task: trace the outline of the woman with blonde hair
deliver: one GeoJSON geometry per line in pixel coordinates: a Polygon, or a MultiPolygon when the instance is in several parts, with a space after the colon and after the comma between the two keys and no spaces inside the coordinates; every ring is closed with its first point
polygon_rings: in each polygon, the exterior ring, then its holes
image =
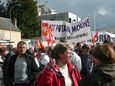
{"type": "Polygon", "coordinates": [[[115,53],[112,47],[111,46],[106,44],[107,45],[100,45],[96,47],[94,47],[91,51],[91,53],[93,57],[94,67],[92,73],[87,76],[87,77],[80,81],[80,82],[79,86],[87,86],[85,85],[90,86],[115,86],[115,53]]]}

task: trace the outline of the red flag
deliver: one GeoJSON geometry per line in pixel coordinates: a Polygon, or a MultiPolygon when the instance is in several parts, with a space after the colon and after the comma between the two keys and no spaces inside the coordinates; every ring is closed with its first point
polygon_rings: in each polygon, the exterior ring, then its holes
{"type": "Polygon", "coordinates": [[[93,42],[95,43],[96,42],[98,38],[98,34],[99,34],[97,31],[93,38],[93,42]]]}
{"type": "Polygon", "coordinates": [[[53,36],[52,31],[50,26],[48,29],[48,30],[47,34],[48,32],[47,39],[48,46],[50,46],[50,44],[53,45],[56,41],[54,37],[53,36]]]}
{"type": "Polygon", "coordinates": [[[44,48],[44,47],[40,39],[38,39],[37,43],[37,47],[40,48],[44,48]]]}
{"type": "Polygon", "coordinates": [[[47,32],[48,28],[48,23],[42,23],[42,36],[47,37],[48,33],[47,34],[48,30],[47,32]]]}

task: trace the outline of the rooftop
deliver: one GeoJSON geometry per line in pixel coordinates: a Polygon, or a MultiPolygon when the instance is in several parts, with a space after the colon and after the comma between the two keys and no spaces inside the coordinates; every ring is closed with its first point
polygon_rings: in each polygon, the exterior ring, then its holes
{"type": "Polygon", "coordinates": [[[20,31],[22,31],[12,23],[11,24],[10,19],[6,18],[0,17],[0,29],[5,30],[20,31]],[[11,27],[11,28],[10,29],[10,27],[11,27]]]}

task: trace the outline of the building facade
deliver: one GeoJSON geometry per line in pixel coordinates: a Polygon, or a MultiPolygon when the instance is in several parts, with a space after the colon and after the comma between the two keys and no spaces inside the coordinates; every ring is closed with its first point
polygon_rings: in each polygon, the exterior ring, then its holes
{"type": "Polygon", "coordinates": [[[21,40],[21,32],[17,26],[16,26],[12,23],[11,23],[10,19],[5,18],[1,17],[0,18],[0,47],[7,46],[5,45],[11,44],[15,47],[17,47],[17,43],[21,40]]]}
{"type": "Polygon", "coordinates": [[[72,23],[76,22],[81,21],[81,18],[76,15],[76,14],[69,12],[63,12],[63,13],[49,14],[39,16],[40,20],[53,20],[57,21],[55,20],[60,21],[66,21],[70,23],[72,23]]]}

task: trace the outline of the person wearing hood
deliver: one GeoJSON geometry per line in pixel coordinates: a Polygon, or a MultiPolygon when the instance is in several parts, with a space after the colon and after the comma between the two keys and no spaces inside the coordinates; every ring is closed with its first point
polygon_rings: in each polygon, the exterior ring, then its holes
{"type": "Polygon", "coordinates": [[[93,48],[91,52],[92,56],[93,56],[93,60],[94,64],[95,65],[93,70],[91,74],[90,74],[86,77],[80,81],[79,86],[87,86],[85,85],[90,86],[115,86],[115,54],[113,48],[109,45],[100,45],[98,46],[93,48]]]}

